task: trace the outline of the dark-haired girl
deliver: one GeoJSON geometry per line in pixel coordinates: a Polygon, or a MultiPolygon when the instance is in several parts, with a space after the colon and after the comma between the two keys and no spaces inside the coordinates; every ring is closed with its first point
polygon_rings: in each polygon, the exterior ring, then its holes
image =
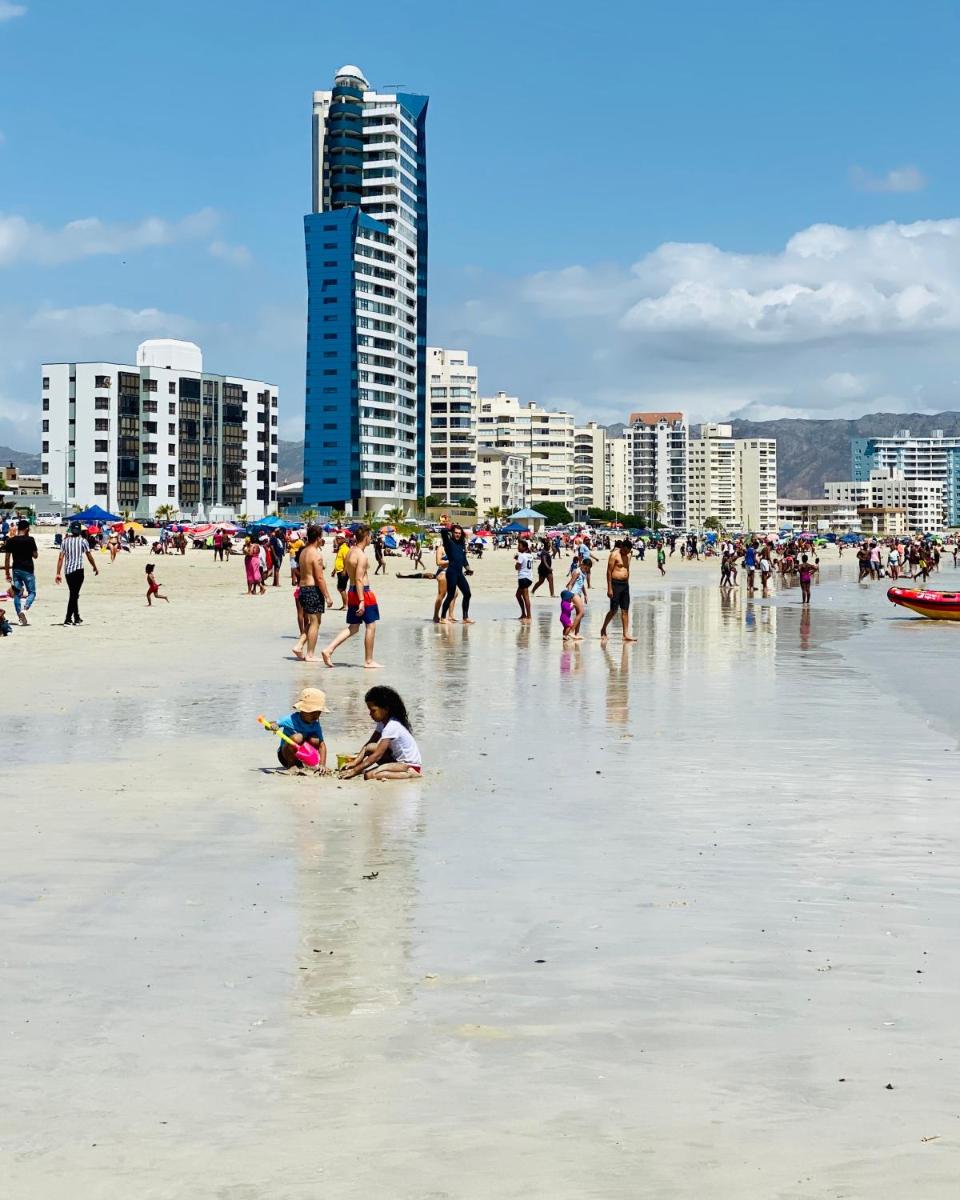
{"type": "Polygon", "coordinates": [[[413,736],[404,702],[395,690],[386,686],[375,686],[366,692],[365,701],[375,726],[372,736],[355,757],[341,771],[341,778],[353,778],[361,774],[368,780],[412,779],[422,775],[422,760],[418,746],[413,736]]]}

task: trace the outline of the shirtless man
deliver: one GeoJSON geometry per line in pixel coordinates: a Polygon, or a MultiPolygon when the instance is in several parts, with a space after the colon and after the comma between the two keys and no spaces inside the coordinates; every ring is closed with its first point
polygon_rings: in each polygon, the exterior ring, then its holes
{"type": "Polygon", "coordinates": [[[294,657],[306,662],[314,661],[321,617],[326,607],[332,602],[324,575],[324,566],[319,547],[321,532],[318,526],[311,526],[307,529],[306,544],[299,553],[299,606],[303,613],[304,626],[300,636],[292,651],[294,657]]]}
{"type": "Polygon", "coordinates": [[[629,580],[630,566],[632,559],[632,544],[628,538],[616,543],[608,558],[606,578],[607,586],[607,595],[610,601],[609,610],[603,622],[600,633],[601,641],[606,641],[607,629],[615,614],[619,611],[622,625],[623,642],[637,641],[628,632],[629,610],[630,603],[629,580]]]}
{"type": "Polygon", "coordinates": [[[370,529],[365,526],[358,526],[353,547],[346,556],[345,567],[348,579],[346,626],[321,653],[325,666],[333,668],[332,655],[339,646],[359,632],[362,624],[364,628],[364,668],[374,669],[380,666],[373,659],[376,625],[380,615],[376,598],[367,582],[368,574],[367,548],[370,543],[370,529]]]}

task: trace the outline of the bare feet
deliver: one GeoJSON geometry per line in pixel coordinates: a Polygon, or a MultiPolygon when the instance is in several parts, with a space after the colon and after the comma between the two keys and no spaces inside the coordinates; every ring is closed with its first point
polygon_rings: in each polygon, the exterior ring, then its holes
{"type": "Polygon", "coordinates": [[[625,634],[623,638],[624,642],[635,642],[639,639],[625,634]]]}
{"type": "Polygon", "coordinates": [[[322,650],[321,653],[321,657],[325,665],[329,668],[333,667],[332,659],[330,654],[328,650],[322,650]]]}
{"type": "Polygon", "coordinates": [[[295,658],[301,661],[306,661],[304,652],[296,647],[294,647],[291,652],[295,658]]]}
{"type": "Polygon", "coordinates": [[[382,665],[372,661],[370,662],[364,662],[364,669],[380,669],[382,665]]]}
{"type": "Polygon", "coordinates": [[[468,618],[464,618],[462,623],[466,625],[471,625],[475,623],[474,620],[468,618]]]}

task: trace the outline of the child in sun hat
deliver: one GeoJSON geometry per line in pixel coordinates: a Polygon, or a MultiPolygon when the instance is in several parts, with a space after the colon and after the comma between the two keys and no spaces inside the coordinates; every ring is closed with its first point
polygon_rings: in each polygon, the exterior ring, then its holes
{"type": "Polygon", "coordinates": [[[319,773],[326,773],[327,750],[320,721],[320,715],[327,711],[325,692],[317,688],[307,687],[300,692],[291,713],[267,724],[266,728],[281,731],[297,745],[292,746],[287,742],[280,740],[277,751],[277,758],[282,766],[293,772],[303,770],[296,756],[296,747],[306,742],[317,749],[319,757],[319,773]]]}

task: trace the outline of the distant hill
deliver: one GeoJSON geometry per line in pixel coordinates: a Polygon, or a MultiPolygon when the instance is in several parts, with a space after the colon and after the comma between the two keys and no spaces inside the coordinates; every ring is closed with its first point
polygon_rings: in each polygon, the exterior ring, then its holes
{"type": "Polygon", "coordinates": [[[16,450],[4,445],[0,445],[0,471],[12,462],[17,470],[25,474],[40,474],[40,455],[16,450]]]}
{"type": "Polygon", "coordinates": [[[303,478],[303,463],[304,441],[287,441],[280,439],[278,443],[278,483],[281,485],[294,482],[301,482],[303,478]]]}

